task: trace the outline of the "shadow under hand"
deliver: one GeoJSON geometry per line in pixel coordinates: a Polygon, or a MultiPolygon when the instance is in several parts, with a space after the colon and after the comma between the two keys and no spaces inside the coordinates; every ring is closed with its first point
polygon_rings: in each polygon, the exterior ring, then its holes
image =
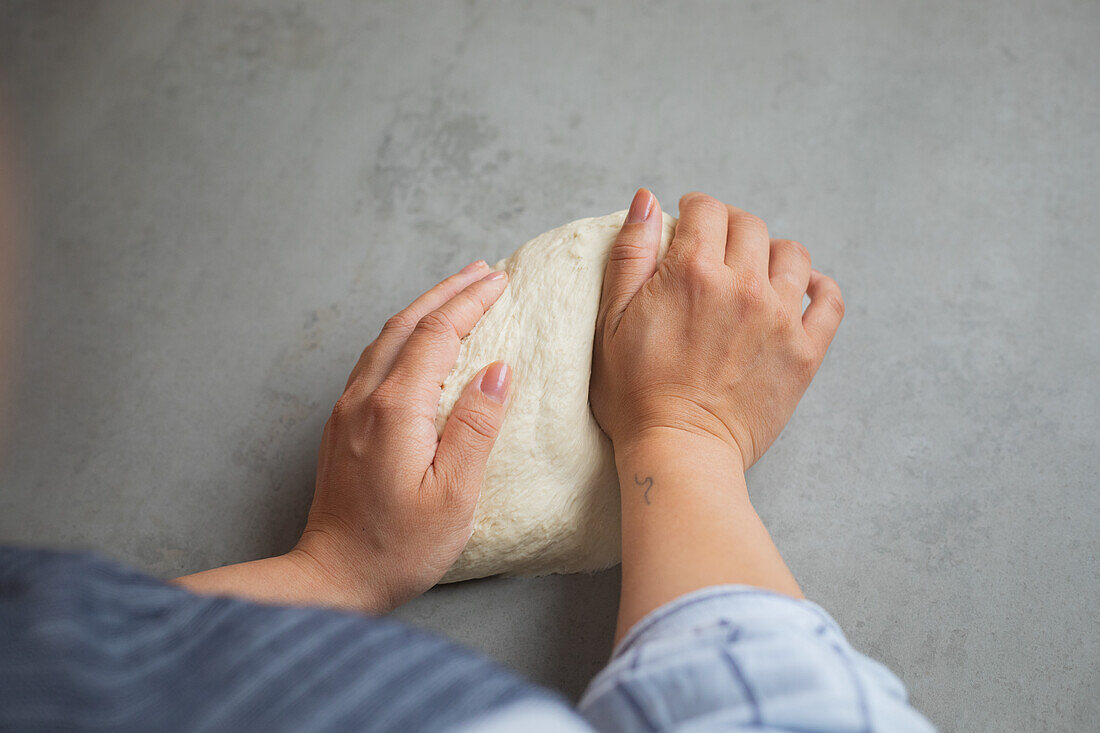
{"type": "Polygon", "coordinates": [[[434,631],[459,643],[479,650],[535,683],[554,689],[574,701],[580,697],[592,677],[607,663],[612,647],[620,586],[620,572],[618,567],[600,573],[549,576],[534,578],[512,578],[496,577],[438,586],[393,612],[391,616],[425,629],[434,631]]]}

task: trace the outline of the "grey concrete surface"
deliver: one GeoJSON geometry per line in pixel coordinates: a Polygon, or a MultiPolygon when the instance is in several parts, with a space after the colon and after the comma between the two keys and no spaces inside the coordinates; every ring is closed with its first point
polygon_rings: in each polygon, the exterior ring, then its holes
{"type": "MultiPolygon", "coordinates": [[[[564,221],[624,208],[635,186],[649,185],[672,211],[680,193],[698,188],[764,216],[775,235],[800,239],[844,288],[850,310],[829,357],[784,435],[748,478],[756,503],[807,593],[838,617],[855,644],[899,672],[918,706],[943,730],[1093,730],[1100,715],[1098,433],[1100,4],[1092,2],[865,3],[72,3],[0,2],[0,55],[33,232],[24,256],[23,343],[0,499],[0,541],[96,549],[165,577],[287,549],[304,520],[321,425],[360,349],[389,315],[426,287],[476,257],[502,257],[528,238],[564,221]]],[[[396,615],[474,645],[534,679],[576,696],[609,650],[618,581],[615,571],[591,576],[479,581],[431,591],[396,615]]]]}

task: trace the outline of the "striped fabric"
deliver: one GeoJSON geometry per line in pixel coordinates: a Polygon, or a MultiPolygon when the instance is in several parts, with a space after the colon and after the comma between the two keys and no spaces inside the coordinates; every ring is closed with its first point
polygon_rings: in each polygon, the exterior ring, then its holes
{"type": "Polygon", "coordinates": [[[904,687],[889,670],[851,648],[837,624],[817,605],[746,586],[715,586],[682,596],[641,619],[617,647],[608,666],[593,680],[575,712],[556,696],[528,684],[472,652],[390,620],[323,610],[266,606],[224,598],[202,597],[88,555],[0,549],[0,730],[329,730],[563,733],[570,731],[738,731],[742,733],[871,733],[879,731],[929,733],[933,726],[908,704],[904,687]]]}
{"type": "Polygon", "coordinates": [[[525,701],[560,710],[569,718],[574,715],[557,697],[530,685],[477,654],[391,620],[315,609],[264,606],[233,599],[200,596],[90,555],[0,548],[0,730],[316,730],[435,731],[478,719],[495,710],[525,701]]]}
{"type": "Polygon", "coordinates": [[[884,666],[853,649],[834,620],[818,605],[749,586],[712,586],[685,595],[653,611],[635,625],[619,643],[608,666],[595,677],[578,706],[586,720],[600,731],[661,731],[665,730],[824,733],[935,733],[929,722],[908,704],[905,688],[897,677],[884,666]]]}

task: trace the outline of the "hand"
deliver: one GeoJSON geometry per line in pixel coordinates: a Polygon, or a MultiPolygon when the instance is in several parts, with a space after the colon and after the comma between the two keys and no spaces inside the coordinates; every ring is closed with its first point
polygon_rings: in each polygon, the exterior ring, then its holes
{"type": "Polygon", "coordinates": [[[638,192],[610,255],[596,328],[591,396],[593,414],[618,449],[652,433],[681,432],[718,440],[736,450],[745,470],[761,457],[781,431],[821,363],[843,315],[844,305],[837,284],[812,268],[807,250],[797,242],[770,239],[764,221],[700,193],[689,193],[680,200],[680,220],[666,257],[658,268],[656,258],[662,230],[661,210],[653,194],[643,189],[638,192]],[[810,303],[803,314],[803,295],[809,295],[810,303]]]}
{"type": "Polygon", "coordinates": [[[434,423],[444,380],[456,361],[460,341],[504,291],[507,281],[505,272],[493,272],[484,262],[476,262],[432,288],[387,322],[379,337],[364,350],[323,432],[314,500],[304,533],[294,549],[283,555],[219,567],[178,578],[175,582],[197,593],[240,596],[268,603],[329,606],[382,613],[435,585],[453,563],[472,534],[472,519],[487,459],[503,420],[511,388],[510,368],[500,361],[487,366],[468,384],[438,437],[434,423]]]}
{"type": "Polygon", "coordinates": [[[472,519],[485,464],[503,420],[510,389],[510,369],[500,361],[489,365],[472,380],[458,401],[439,438],[434,424],[443,381],[455,363],[461,340],[506,289],[506,273],[491,271],[484,262],[477,262],[437,285],[387,322],[379,337],[365,349],[330,417],[322,437],[315,494],[305,530],[293,553],[315,567],[336,588],[346,589],[342,604],[384,612],[433,586],[461,553],[472,532],[472,519]]]}

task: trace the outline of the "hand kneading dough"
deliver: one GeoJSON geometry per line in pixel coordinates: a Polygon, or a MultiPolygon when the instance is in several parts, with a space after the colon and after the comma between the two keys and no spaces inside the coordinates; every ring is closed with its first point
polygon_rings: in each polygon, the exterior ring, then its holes
{"type": "MultiPolygon", "coordinates": [[[[488,363],[502,359],[513,367],[513,400],[488,462],[469,544],[442,581],[450,582],[502,573],[522,575],[592,571],[612,566],[620,560],[620,521],[619,492],[611,445],[591,413],[588,400],[594,330],[608,252],[624,220],[626,211],[602,217],[581,219],[536,237],[493,268],[509,272],[509,286],[462,344],[456,365],[445,381],[436,426],[440,432],[464,386],[488,363]]],[[[660,257],[665,255],[675,227],[675,219],[665,214],[660,257]]]]}

